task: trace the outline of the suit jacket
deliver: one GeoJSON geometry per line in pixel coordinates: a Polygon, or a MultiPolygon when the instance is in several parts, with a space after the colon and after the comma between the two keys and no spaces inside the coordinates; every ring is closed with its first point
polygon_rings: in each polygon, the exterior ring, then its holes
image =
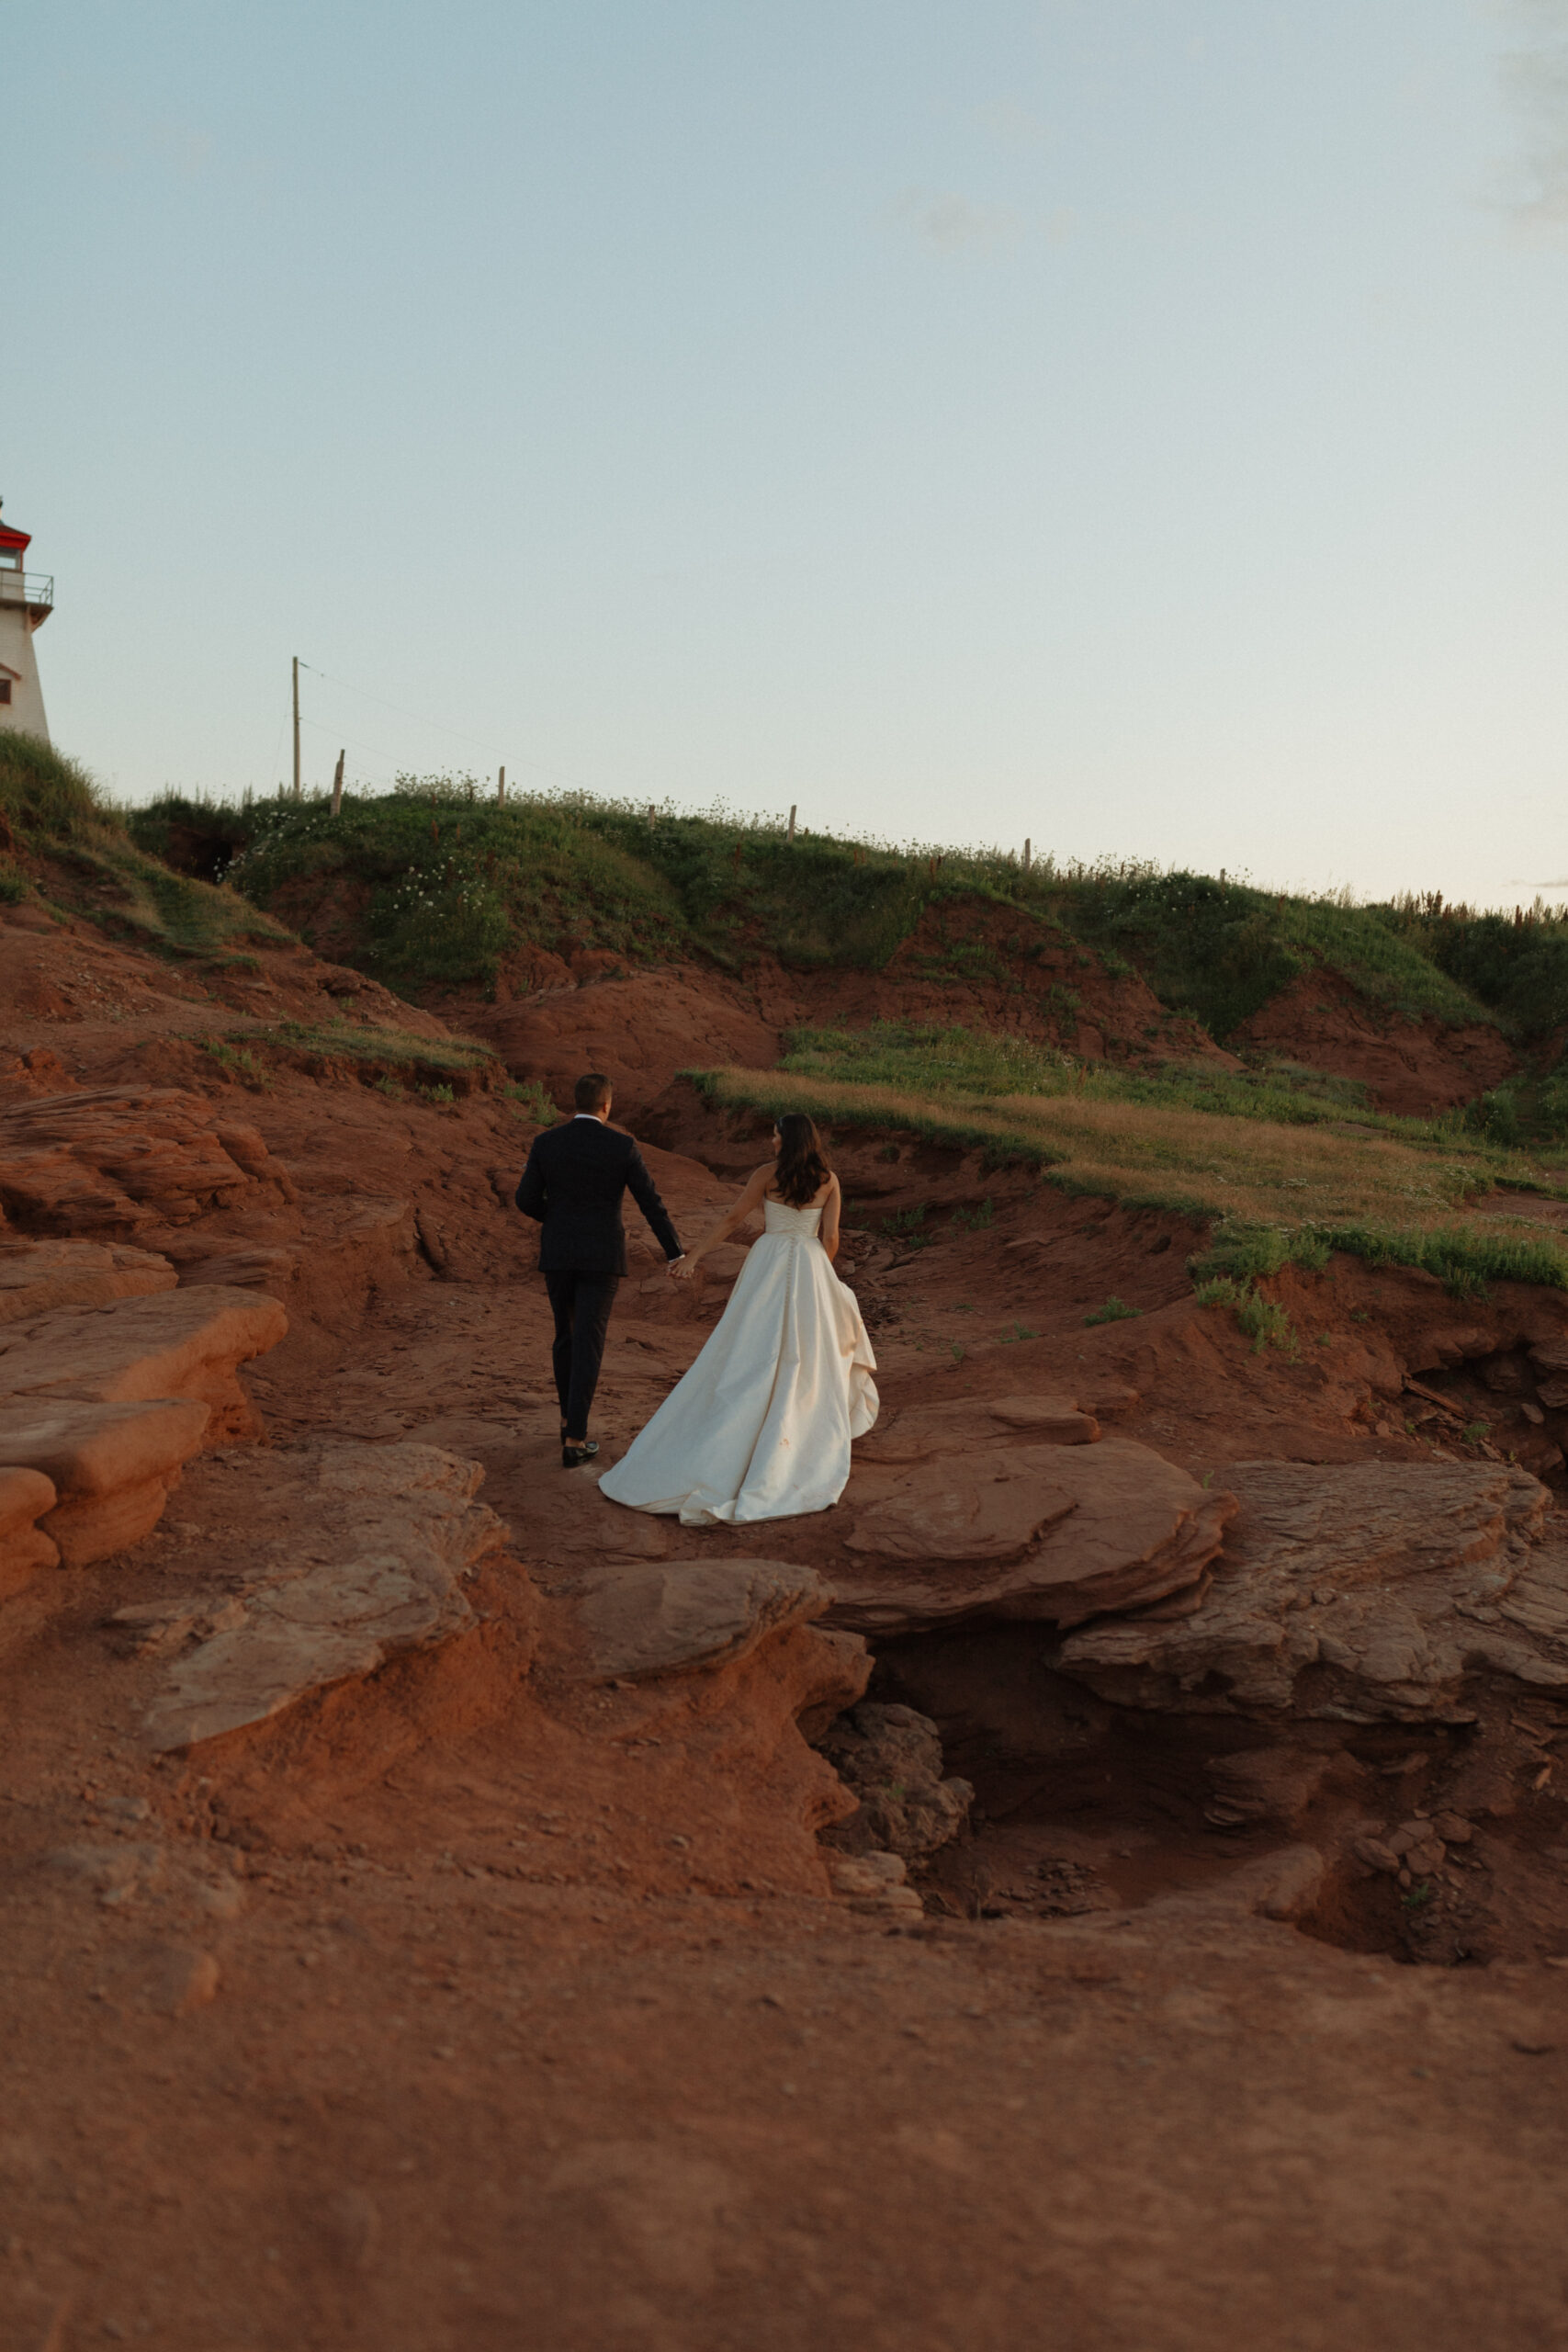
{"type": "Polygon", "coordinates": [[[541,1223],[539,1264],[542,1270],[624,1274],[626,1271],[626,1238],[621,1219],[622,1195],[629,1190],[669,1260],[682,1255],[675,1232],[633,1137],[597,1120],[580,1117],[536,1136],[515,1197],[519,1210],[541,1223]]]}

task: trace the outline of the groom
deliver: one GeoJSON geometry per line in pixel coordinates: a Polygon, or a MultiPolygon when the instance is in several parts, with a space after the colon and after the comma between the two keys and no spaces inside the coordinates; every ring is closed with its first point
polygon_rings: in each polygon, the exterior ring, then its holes
{"type": "Polygon", "coordinates": [[[682,1261],[683,1252],[633,1137],[607,1126],[613,1091],[606,1077],[590,1073],[576,1080],[574,1119],[536,1136],[515,1196],[517,1208],[541,1224],[540,1259],[555,1321],[552,1363],[560,1405],[562,1466],[572,1469],[595,1457],[599,1445],[587,1438],[588,1419],[601,1367],[609,1316],[619,1279],[626,1271],[626,1239],[620,1216],[622,1196],[628,1188],[666,1254],[668,1272],[682,1261]]]}

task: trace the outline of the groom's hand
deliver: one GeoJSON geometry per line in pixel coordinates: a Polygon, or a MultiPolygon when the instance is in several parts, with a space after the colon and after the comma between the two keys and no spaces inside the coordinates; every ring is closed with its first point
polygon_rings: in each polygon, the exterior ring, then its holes
{"type": "Polygon", "coordinates": [[[666,1260],[665,1270],[667,1277],[675,1277],[680,1268],[685,1264],[685,1258],[683,1252],[681,1256],[666,1260]]]}
{"type": "Polygon", "coordinates": [[[678,1281],[688,1281],[692,1279],[695,1270],[694,1264],[684,1255],[667,1261],[666,1272],[668,1276],[678,1281]]]}

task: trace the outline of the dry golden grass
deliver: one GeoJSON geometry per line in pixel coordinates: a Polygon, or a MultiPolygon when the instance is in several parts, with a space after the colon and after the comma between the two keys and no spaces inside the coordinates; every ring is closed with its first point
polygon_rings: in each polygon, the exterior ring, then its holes
{"type": "MultiPolygon", "coordinates": [[[[1226,1223],[1275,1226],[1362,1225],[1429,1233],[1451,1228],[1499,1182],[1558,1189],[1564,1176],[1517,1155],[1487,1148],[1414,1144],[1388,1136],[1071,1095],[946,1096],[777,1070],[762,1072],[731,1067],[708,1073],[704,1081],[715,1100],[773,1110],[798,1109],[829,1122],[883,1125],[1037,1151],[1051,1161],[1051,1181],[1134,1204],[1181,1207],[1226,1223]]],[[[1540,1223],[1500,1212],[1521,1231],[1540,1232],[1540,1223]]]]}

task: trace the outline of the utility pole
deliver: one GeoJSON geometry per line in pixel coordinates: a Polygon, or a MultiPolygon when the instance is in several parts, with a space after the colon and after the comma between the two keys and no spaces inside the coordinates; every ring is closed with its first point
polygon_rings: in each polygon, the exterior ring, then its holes
{"type": "Polygon", "coordinates": [[[1027,876],[1031,867],[1032,847],[1032,842],[1030,838],[1026,838],[1023,847],[1022,863],[1022,871],[1027,876]]]}
{"type": "Polygon", "coordinates": [[[334,819],[340,814],[343,796],[345,751],[341,749],[337,759],[333,787],[332,814],[334,819]]]}
{"type": "Polygon", "coordinates": [[[792,804],[790,808],[787,831],[787,842],[792,845],[795,837],[796,804],[792,804]]]}
{"type": "Polygon", "coordinates": [[[506,797],[505,778],[505,769],[503,764],[499,770],[498,778],[498,804],[503,805],[506,797]]]}
{"type": "Polygon", "coordinates": [[[300,729],[299,675],[299,657],[295,655],[292,663],[293,789],[293,797],[298,801],[301,797],[300,729]]]}

